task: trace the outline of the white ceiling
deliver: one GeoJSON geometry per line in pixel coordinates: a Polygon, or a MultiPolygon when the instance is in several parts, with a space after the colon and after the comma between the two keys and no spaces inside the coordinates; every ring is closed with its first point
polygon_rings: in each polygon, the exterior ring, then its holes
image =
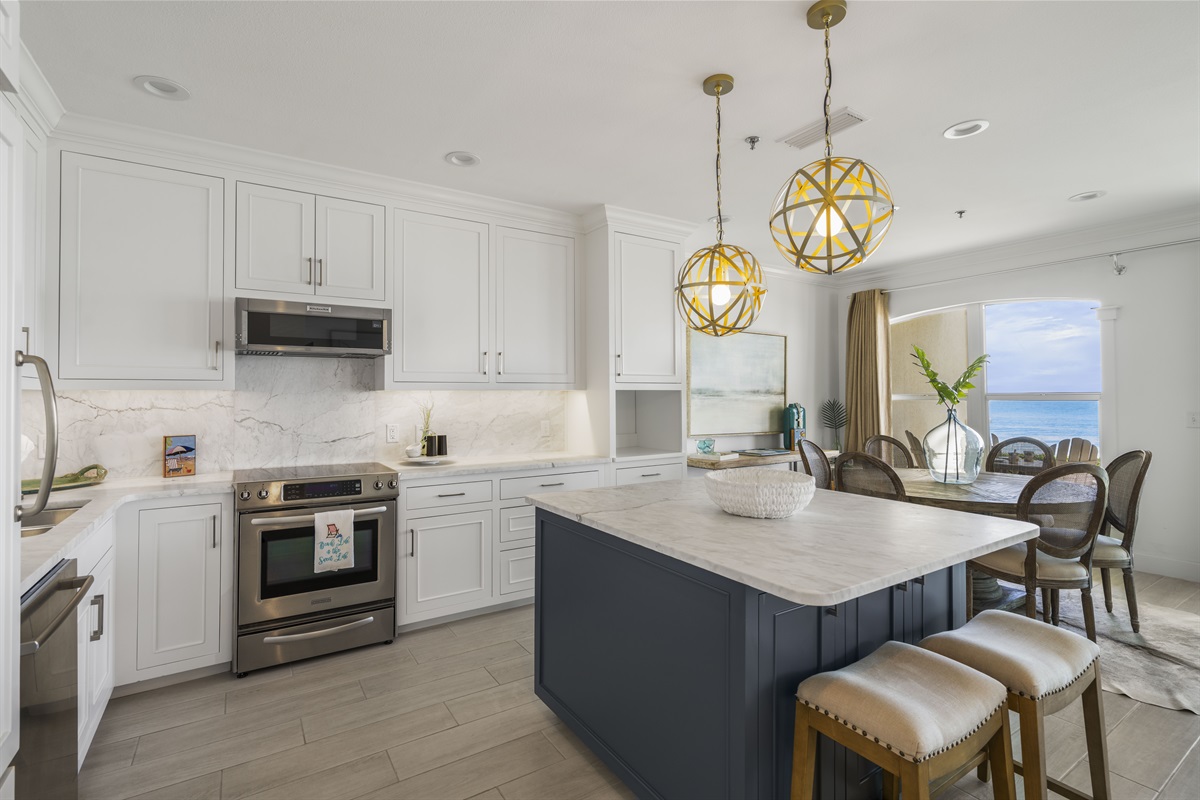
{"type": "MultiPolygon", "coordinates": [[[[774,140],[820,117],[823,86],[821,34],[805,26],[806,2],[80,2],[38,0],[22,3],[22,38],[68,111],[574,212],[606,203],[704,224],[713,214],[713,100],[701,93],[702,78],[719,71],[735,76],[736,90],[723,104],[726,241],[748,247],[766,264],[782,264],[765,224],[775,193],[792,171],[819,156],[818,145],[799,152],[774,140]],[[165,102],[135,89],[130,80],[141,73],[169,77],[192,90],[190,102],[165,102]],[[452,167],[441,159],[450,150],[469,150],[484,159],[475,169],[452,167]],[[741,140],[753,133],[763,138],[754,153],[741,140]]],[[[1200,207],[1200,2],[1174,2],[920,2],[851,0],[847,20],[833,30],[834,110],[848,104],[871,120],[834,138],[835,153],[865,158],[889,180],[900,211],[888,236],[864,270],[1048,234],[1200,207]],[[946,126],[978,116],[992,121],[985,134],[954,142],[940,136],[946,126]],[[1109,196],[1087,203],[1067,203],[1067,196],[1097,188],[1109,196]]]]}

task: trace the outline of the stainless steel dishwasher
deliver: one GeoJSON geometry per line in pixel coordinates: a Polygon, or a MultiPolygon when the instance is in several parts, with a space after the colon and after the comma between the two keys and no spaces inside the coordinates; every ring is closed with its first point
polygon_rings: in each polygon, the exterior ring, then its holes
{"type": "Polygon", "coordinates": [[[53,798],[57,800],[76,800],[78,731],[77,700],[77,609],[93,582],[93,576],[76,577],[76,560],[70,559],[61,562],[22,597],[21,610],[20,749],[15,760],[16,796],[18,800],[53,798]]]}

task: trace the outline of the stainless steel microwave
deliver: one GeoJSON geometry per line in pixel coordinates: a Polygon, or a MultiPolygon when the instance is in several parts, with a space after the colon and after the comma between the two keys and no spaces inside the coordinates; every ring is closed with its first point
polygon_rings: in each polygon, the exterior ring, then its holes
{"type": "Polygon", "coordinates": [[[357,358],[377,358],[391,353],[391,311],[387,309],[332,305],[319,302],[292,302],[239,298],[235,301],[236,321],[236,353],[248,355],[270,355],[357,358]]]}

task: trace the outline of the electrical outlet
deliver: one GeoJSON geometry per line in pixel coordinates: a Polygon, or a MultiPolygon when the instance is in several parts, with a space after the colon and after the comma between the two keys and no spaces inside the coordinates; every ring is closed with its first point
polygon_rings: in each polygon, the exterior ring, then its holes
{"type": "Polygon", "coordinates": [[[545,437],[551,435],[551,425],[549,420],[541,420],[541,436],[545,437]]]}
{"type": "Polygon", "coordinates": [[[1192,428],[1200,428],[1200,412],[1193,411],[1188,413],[1188,420],[1187,427],[1192,428]]]}
{"type": "Polygon", "coordinates": [[[399,443],[400,439],[400,424],[386,424],[386,443],[399,443]]]}

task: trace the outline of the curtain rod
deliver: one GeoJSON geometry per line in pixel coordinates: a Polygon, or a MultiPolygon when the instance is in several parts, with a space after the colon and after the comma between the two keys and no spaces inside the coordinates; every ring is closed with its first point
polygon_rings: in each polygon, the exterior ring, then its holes
{"type": "MultiPolygon", "coordinates": [[[[953,282],[980,278],[1077,262],[1169,247],[1200,242],[1200,236],[1188,239],[1111,251],[1006,269],[997,271],[973,275],[953,277],[907,286],[881,290],[881,294],[889,294],[953,282]]],[[[850,299],[853,295],[848,295],[846,299],[850,299]]]]}

